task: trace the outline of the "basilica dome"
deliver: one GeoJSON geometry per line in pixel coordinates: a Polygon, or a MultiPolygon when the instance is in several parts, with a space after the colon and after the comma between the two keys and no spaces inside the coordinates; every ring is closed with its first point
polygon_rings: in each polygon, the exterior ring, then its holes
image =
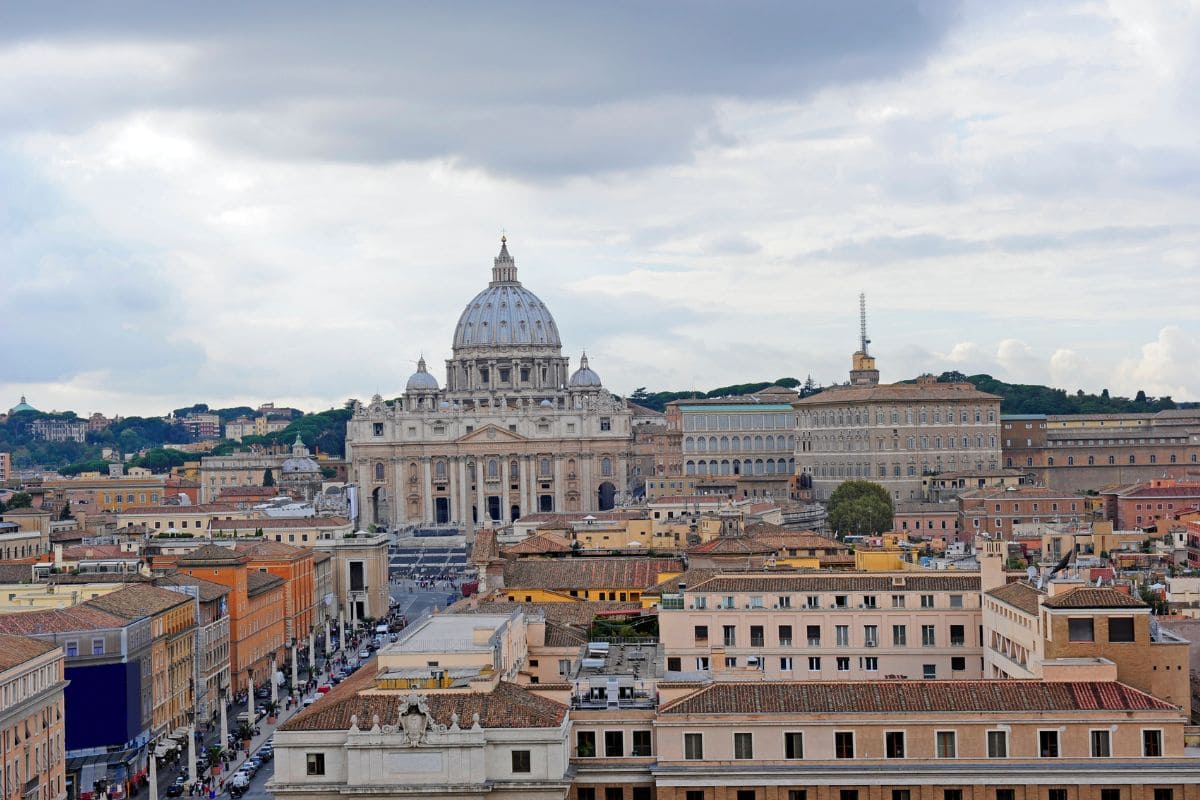
{"type": "Polygon", "coordinates": [[[508,252],[506,240],[502,238],[502,245],[499,255],[494,259],[493,276],[488,286],[468,303],[456,326],[452,348],[528,346],[561,349],[561,342],[555,322],[549,310],[537,296],[522,286],[518,280],[515,262],[508,252]]]}
{"type": "Polygon", "coordinates": [[[408,380],[406,386],[406,391],[410,393],[415,392],[437,392],[439,387],[435,377],[427,371],[427,364],[422,356],[418,362],[417,370],[408,380]]]}
{"type": "Polygon", "coordinates": [[[586,354],[581,355],[580,366],[572,375],[569,382],[569,388],[599,388],[603,385],[598,374],[590,368],[586,354]]]}

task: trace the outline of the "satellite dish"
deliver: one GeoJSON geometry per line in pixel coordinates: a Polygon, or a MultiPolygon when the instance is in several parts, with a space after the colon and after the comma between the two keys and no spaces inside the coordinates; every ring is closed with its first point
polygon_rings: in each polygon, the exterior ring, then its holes
{"type": "Polygon", "coordinates": [[[1036,567],[1032,565],[1029,565],[1026,570],[1027,578],[1031,582],[1037,577],[1038,571],[1036,567]]]}

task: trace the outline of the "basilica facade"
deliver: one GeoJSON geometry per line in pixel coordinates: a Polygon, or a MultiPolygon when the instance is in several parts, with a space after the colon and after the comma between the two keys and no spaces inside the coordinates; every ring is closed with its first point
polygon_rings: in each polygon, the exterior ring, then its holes
{"type": "Polygon", "coordinates": [[[633,437],[631,412],[623,401],[609,394],[582,354],[578,368],[571,373],[553,316],[541,300],[518,281],[516,265],[503,239],[488,286],[468,303],[456,326],[443,389],[422,357],[401,398],[388,403],[377,395],[368,404],[356,403],[347,430],[346,451],[353,481],[360,487],[359,525],[374,524],[392,529],[426,525],[458,525],[465,529],[504,524],[534,512],[582,512],[610,510],[626,495],[633,437]]]}

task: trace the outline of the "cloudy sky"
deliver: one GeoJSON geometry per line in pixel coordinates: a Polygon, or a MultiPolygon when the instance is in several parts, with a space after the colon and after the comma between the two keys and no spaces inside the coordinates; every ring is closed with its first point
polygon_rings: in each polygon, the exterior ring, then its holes
{"type": "Polygon", "coordinates": [[[0,13],[0,407],[25,394],[37,408],[156,414],[184,404],[287,403],[318,410],[354,397],[397,394],[423,352],[440,376],[458,314],[487,280],[503,229],[525,284],[551,306],[573,360],[583,348],[612,390],[697,388],[790,375],[843,381],[857,340],[857,293],[867,292],[873,350],[886,381],[949,369],[1064,387],[1200,399],[1200,7],[1194,2],[678,2],[598,3],[303,3],[3,3],[0,13]]]}

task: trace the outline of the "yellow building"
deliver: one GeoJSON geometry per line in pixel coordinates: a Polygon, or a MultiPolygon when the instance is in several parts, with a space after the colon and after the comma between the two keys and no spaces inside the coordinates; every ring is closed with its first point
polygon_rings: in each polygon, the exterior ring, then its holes
{"type": "Polygon", "coordinates": [[[64,584],[48,583],[24,583],[0,584],[0,614],[39,610],[68,608],[83,602],[101,597],[128,586],[128,583],[106,582],[90,582],[64,584]]]}
{"type": "Polygon", "coordinates": [[[195,599],[187,595],[146,584],[132,584],[117,591],[89,601],[88,605],[124,619],[132,620],[147,616],[151,617],[152,647],[152,716],[151,737],[169,733],[188,724],[188,715],[194,706],[193,686],[196,674],[195,636],[197,624],[195,599]]]}
{"type": "Polygon", "coordinates": [[[508,599],[515,602],[568,602],[579,599],[638,602],[644,590],[655,585],[668,574],[682,572],[684,563],[678,558],[624,557],[569,557],[556,559],[522,559],[506,563],[503,572],[503,590],[508,599]]]}

